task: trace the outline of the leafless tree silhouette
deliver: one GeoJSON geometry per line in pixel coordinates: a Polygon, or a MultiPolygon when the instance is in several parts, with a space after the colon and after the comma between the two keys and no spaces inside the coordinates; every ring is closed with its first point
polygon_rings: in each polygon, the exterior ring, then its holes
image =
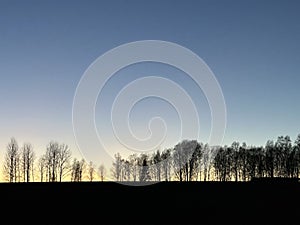
{"type": "Polygon", "coordinates": [[[5,179],[10,182],[16,182],[18,181],[19,163],[19,149],[17,141],[16,142],[15,138],[11,138],[11,139],[8,145],[7,146],[5,157],[4,166],[3,171],[5,179]]]}
{"type": "Polygon", "coordinates": [[[103,182],[105,177],[106,170],[103,164],[102,163],[99,167],[99,169],[98,169],[101,182],[103,182]]]}
{"type": "Polygon", "coordinates": [[[88,180],[92,182],[94,180],[95,176],[95,166],[93,162],[91,160],[88,165],[87,175],[88,179],[88,180]]]}
{"type": "Polygon", "coordinates": [[[69,173],[70,166],[71,152],[70,147],[69,149],[68,145],[62,144],[60,146],[59,144],[58,155],[58,167],[59,181],[61,182],[64,177],[69,173]]]}
{"type": "Polygon", "coordinates": [[[22,170],[22,178],[23,182],[29,182],[32,175],[32,177],[34,177],[34,173],[32,173],[33,171],[35,157],[35,153],[34,153],[32,145],[29,143],[25,143],[21,149],[20,165],[22,170]]]}
{"type": "Polygon", "coordinates": [[[138,158],[137,154],[133,154],[129,156],[129,162],[131,170],[131,175],[134,182],[137,181],[138,167],[138,158]]]}
{"type": "Polygon", "coordinates": [[[75,158],[73,161],[71,172],[71,181],[75,182],[79,182],[82,181],[83,173],[85,167],[85,163],[84,160],[82,160],[80,161],[75,158]]]}
{"type": "Polygon", "coordinates": [[[122,165],[122,158],[120,154],[118,153],[116,154],[115,155],[115,161],[113,163],[111,170],[113,178],[117,181],[121,181],[122,165]]]}
{"type": "Polygon", "coordinates": [[[45,155],[42,155],[38,161],[38,170],[40,178],[40,182],[43,182],[44,181],[45,173],[47,173],[47,170],[46,159],[45,155]]]}
{"type": "Polygon", "coordinates": [[[172,164],[171,151],[173,150],[169,149],[167,149],[163,151],[161,155],[162,163],[162,176],[165,182],[166,181],[171,181],[171,168],[172,164]]]}

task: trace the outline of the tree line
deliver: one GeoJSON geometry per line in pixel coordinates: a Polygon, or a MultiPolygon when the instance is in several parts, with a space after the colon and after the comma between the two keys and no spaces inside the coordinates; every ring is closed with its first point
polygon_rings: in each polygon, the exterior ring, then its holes
{"type": "Polygon", "coordinates": [[[2,173],[5,180],[9,182],[29,182],[33,181],[46,182],[62,182],[63,180],[67,180],[77,182],[84,180],[94,181],[97,178],[102,181],[105,179],[105,168],[102,164],[97,168],[95,164],[91,161],[87,164],[82,158],[81,160],[76,158],[72,159],[72,154],[68,145],[52,141],[47,145],[45,153],[38,158],[37,158],[32,145],[29,143],[24,143],[20,148],[15,138],[11,138],[11,139],[7,146],[4,158],[3,170],[2,173]]]}
{"type": "Polygon", "coordinates": [[[266,146],[247,146],[246,143],[233,142],[231,146],[211,146],[199,142],[195,140],[184,140],[177,144],[172,148],[166,149],[162,151],[157,151],[151,154],[133,154],[124,159],[118,152],[116,155],[111,170],[113,179],[117,181],[218,181],[249,181],[255,178],[271,177],[299,178],[300,168],[300,136],[299,134],[293,144],[289,136],[279,136],[275,142],[271,140],[267,141],[266,146]]]}
{"type": "MultiPolygon", "coordinates": [[[[235,141],[229,146],[210,146],[194,140],[183,140],[171,148],[165,149],[162,151],[158,150],[152,153],[132,154],[126,158],[122,157],[120,153],[115,154],[113,163],[110,169],[111,180],[120,181],[195,181],[249,181],[255,178],[270,177],[299,178],[300,172],[300,135],[292,142],[289,136],[279,136],[276,141],[269,140],[264,146],[249,146],[245,143],[241,143],[235,141]]],[[[29,182],[33,181],[46,182],[57,182],[66,181],[79,182],[85,180],[92,181],[99,180],[101,181],[110,179],[103,164],[98,167],[91,161],[88,163],[82,159],[72,158],[72,154],[70,148],[65,144],[52,141],[47,145],[44,153],[39,158],[35,153],[33,146],[29,143],[24,143],[20,148],[15,138],[11,138],[7,146],[4,158],[3,169],[2,173],[5,180],[9,182],[29,182]]]]}

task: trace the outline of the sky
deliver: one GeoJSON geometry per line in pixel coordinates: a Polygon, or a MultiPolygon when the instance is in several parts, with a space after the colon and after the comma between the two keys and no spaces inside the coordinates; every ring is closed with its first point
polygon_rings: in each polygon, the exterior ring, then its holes
{"type": "MultiPolygon", "coordinates": [[[[49,141],[53,140],[70,145],[74,157],[80,157],[87,149],[79,149],[74,136],[72,122],[72,106],[77,85],[88,67],[100,56],[111,49],[126,43],[143,40],[161,40],[176,43],[189,49],[201,57],[213,72],[220,85],[225,99],[227,114],[227,125],[222,145],[229,145],[234,141],[245,142],[250,145],[264,145],[268,139],[275,139],[280,135],[290,135],[293,141],[300,132],[300,108],[299,104],[300,62],[300,5],[299,1],[253,0],[201,1],[112,1],[16,1],[0,0],[0,155],[2,159],[10,137],[15,137],[21,146],[24,142],[32,143],[37,154],[43,154],[49,141]]],[[[209,108],[205,95],[185,73],[168,65],[146,62],[127,67],[114,74],[99,95],[95,109],[96,113],[95,119],[99,135],[106,143],[111,154],[122,150],[122,146],[115,140],[110,119],[112,104],[118,93],[125,86],[136,79],[146,76],[159,76],[174,81],[190,95],[199,113],[200,129],[200,142],[206,142],[209,135],[211,120],[209,108]]],[[[148,122],[155,116],[161,116],[167,125],[166,138],[159,148],[173,147],[180,139],[180,116],[170,103],[155,97],[142,100],[135,105],[130,114],[130,124],[134,134],[140,138],[149,138],[148,122]]],[[[96,154],[93,159],[97,164],[107,162],[96,154]]],[[[188,134],[183,138],[193,138],[193,134],[188,134]]]]}

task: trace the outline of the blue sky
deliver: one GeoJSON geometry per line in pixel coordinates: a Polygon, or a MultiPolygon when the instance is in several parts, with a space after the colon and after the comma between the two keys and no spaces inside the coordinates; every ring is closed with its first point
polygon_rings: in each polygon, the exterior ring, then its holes
{"type": "MultiPolygon", "coordinates": [[[[300,108],[299,104],[300,92],[298,88],[300,81],[300,26],[299,1],[178,1],[18,1],[0,0],[0,147],[2,154],[10,137],[14,136],[20,143],[27,141],[32,142],[38,152],[43,152],[47,143],[52,139],[69,144],[75,155],[78,154],[72,130],[72,106],[74,94],[78,83],[85,70],[95,59],[107,51],[119,45],[134,41],[154,39],[174,42],[188,48],[200,56],[208,65],[214,73],[220,84],[226,101],[227,111],[227,127],[223,144],[229,144],[236,140],[255,145],[264,145],[268,139],[275,139],[279,135],[290,135],[293,140],[300,131],[300,108]]],[[[110,81],[103,93],[104,105],[97,105],[98,115],[96,119],[100,129],[105,129],[105,115],[110,109],[111,98],[123,85],[141,76],[157,74],[176,81],[189,92],[202,115],[200,119],[203,139],[207,138],[209,127],[209,110],[205,97],[183,73],[161,65],[148,63],[123,70],[110,81]]],[[[174,146],[173,141],[178,133],[178,118],[171,107],[158,99],[153,99],[148,102],[141,102],[133,112],[136,128],[142,130],[146,112],[148,117],[158,112],[153,109],[159,109],[161,114],[168,114],[170,137],[174,136],[166,145],[174,146]]]]}

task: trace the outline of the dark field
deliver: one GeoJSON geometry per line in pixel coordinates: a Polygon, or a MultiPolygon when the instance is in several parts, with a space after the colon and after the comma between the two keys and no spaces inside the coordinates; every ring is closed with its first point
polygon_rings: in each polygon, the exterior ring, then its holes
{"type": "Polygon", "coordinates": [[[53,183],[22,183],[10,184],[6,183],[0,184],[1,201],[1,224],[300,224],[300,183],[289,181],[275,181],[270,180],[263,182],[227,182],[223,183],[217,182],[191,182],[187,183],[171,182],[164,182],[146,186],[131,186],[110,182],[53,183]]]}

